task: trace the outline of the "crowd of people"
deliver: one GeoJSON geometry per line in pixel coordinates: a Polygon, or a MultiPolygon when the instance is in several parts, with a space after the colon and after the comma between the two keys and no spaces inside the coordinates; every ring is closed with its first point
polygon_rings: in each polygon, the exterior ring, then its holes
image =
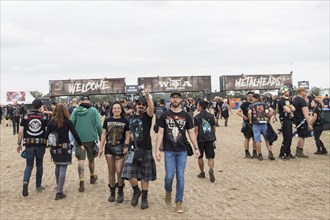
{"type": "MultiPolygon", "coordinates": [[[[176,178],[175,202],[176,212],[183,213],[184,177],[187,157],[193,155],[197,158],[200,171],[197,175],[198,178],[207,178],[203,158],[207,160],[209,181],[215,183],[214,163],[216,144],[216,129],[219,125],[219,119],[223,119],[224,127],[228,126],[228,120],[231,110],[228,104],[228,99],[217,97],[209,101],[202,98],[192,99],[184,99],[180,91],[172,91],[170,95],[170,105],[167,109],[164,98],[155,103],[148,88],[144,90],[145,95],[133,101],[126,98],[112,103],[107,102],[92,104],[89,96],[83,96],[78,100],[74,97],[69,106],[53,102],[50,111],[39,99],[35,99],[32,104],[33,108],[30,112],[16,103],[5,108],[5,116],[10,115],[14,135],[18,132],[17,152],[22,153],[24,144],[26,156],[26,165],[24,173],[22,194],[25,198],[29,193],[28,187],[35,159],[37,168],[36,181],[36,191],[43,191],[42,181],[43,169],[43,158],[48,146],[55,165],[55,173],[57,188],[55,200],[60,200],[66,197],[63,191],[66,175],[67,166],[72,163],[73,154],[77,159],[79,180],[78,192],[84,193],[86,187],[84,166],[87,155],[90,184],[95,184],[97,180],[95,157],[105,157],[108,169],[109,202],[123,203],[125,180],[129,182],[133,192],[131,200],[131,206],[137,206],[141,197],[141,209],[149,208],[148,197],[149,184],[157,178],[155,159],[160,162],[163,154],[165,167],[164,190],[165,203],[170,205],[172,201],[173,182],[176,178]],[[152,150],[151,130],[155,131],[156,137],[155,156],[152,150]],[[154,114],[156,119],[152,129],[152,121],[154,114]]],[[[279,114],[283,139],[279,156],[283,160],[309,157],[303,151],[305,138],[310,137],[313,130],[317,150],[314,154],[319,155],[327,154],[327,150],[320,139],[323,129],[323,124],[320,117],[323,108],[329,105],[329,99],[314,99],[310,104],[313,110],[310,115],[308,101],[305,89],[298,88],[296,96],[290,97],[289,88],[283,86],[280,90],[281,96],[265,98],[256,93],[248,92],[236,114],[243,119],[241,131],[245,138],[243,144],[246,158],[255,158],[261,161],[263,157],[261,151],[262,135],[268,151],[268,157],[271,161],[276,159],[272,151],[272,145],[277,138],[277,134],[272,127],[271,122],[277,121],[277,114],[279,114]],[[297,128],[298,139],[295,156],[291,150],[294,124],[297,128]],[[249,148],[251,142],[253,150],[251,155],[249,148]]]]}

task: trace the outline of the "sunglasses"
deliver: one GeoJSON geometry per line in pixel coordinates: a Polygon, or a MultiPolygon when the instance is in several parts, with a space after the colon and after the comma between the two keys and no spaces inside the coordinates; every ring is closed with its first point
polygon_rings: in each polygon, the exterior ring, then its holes
{"type": "Polygon", "coordinates": [[[138,106],[143,105],[141,106],[146,106],[146,104],[144,103],[137,103],[138,106]]]}

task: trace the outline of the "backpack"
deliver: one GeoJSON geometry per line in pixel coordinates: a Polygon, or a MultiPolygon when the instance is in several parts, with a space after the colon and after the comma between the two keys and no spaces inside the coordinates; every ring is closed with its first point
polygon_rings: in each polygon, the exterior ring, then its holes
{"type": "Polygon", "coordinates": [[[329,124],[330,124],[330,110],[326,110],[322,109],[319,112],[319,121],[322,126],[329,124]]]}

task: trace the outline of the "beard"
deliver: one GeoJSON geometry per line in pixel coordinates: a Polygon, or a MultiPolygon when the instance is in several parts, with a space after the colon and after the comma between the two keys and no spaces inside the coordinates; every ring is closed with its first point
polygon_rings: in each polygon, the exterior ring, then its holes
{"type": "Polygon", "coordinates": [[[179,107],[181,104],[180,102],[176,102],[176,103],[171,102],[172,106],[175,108],[179,107]]]}

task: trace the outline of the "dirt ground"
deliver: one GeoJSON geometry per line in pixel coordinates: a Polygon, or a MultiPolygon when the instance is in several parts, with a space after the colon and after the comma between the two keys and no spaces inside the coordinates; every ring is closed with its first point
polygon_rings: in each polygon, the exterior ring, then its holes
{"type": "MultiPolygon", "coordinates": [[[[299,159],[284,161],[278,158],[282,136],[274,143],[273,151],[276,156],[276,161],[268,161],[266,146],[262,144],[264,160],[248,159],[244,158],[243,142],[244,138],[240,132],[241,120],[233,111],[234,115],[230,115],[228,127],[224,127],[221,119],[221,125],[217,130],[217,143],[215,163],[215,172],[216,180],[213,184],[209,181],[208,172],[205,179],[197,179],[199,171],[196,158],[192,157],[188,158],[185,176],[184,213],[179,215],[175,211],[175,204],[166,205],[164,201],[164,161],[156,162],[157,170],[157,180],[150,183],[149,196],[149,209],[141,210],[139,205],[131,208],[130,201],[132,189],[126,181],[124,204],[108,203],[109,192],[107,185],[107,166],[104,158],[96,159],[96,172],[99,177],[96,185],[85,184],[86,189],[84,193],[78,192],[78,181],[77,162],[74,157],[73,164],[68,167],[64,190],[67,198],[57,201],[53,199],[56,197],[54,167],[48,149],[45,155],[44,166],[43,185],[47,188],[42,192],[36,192],[35,187],[35,168],[34,168],[29,187],[29,197],[21,196],[23,174],[25,166],[25,162],[16,151],[17,135],[13,136],[11,127],[6,127],[4,121],[1,125],[0,171],[0,213],[1,219],[159,219],[330,219],[330,164],[329,155],[314,155],[316,148],[314,139],[308,138],[305,145],[305,151],[310,157],[306,159],[299,159]]],[[[321,138],[329,151],[330,148],[330,131],[324,131],[321,138]]],[[[291,148],[295,152],[296,141],[295,137],[291,148]]],[[[88,170],[86,162],[85,175],[88,176],[88,170]]],[[[276,129],[280,126],[278,122],[274,124],[276,129]]],[[[152,133],[154,144],[156,136],[152,133]]]]}

